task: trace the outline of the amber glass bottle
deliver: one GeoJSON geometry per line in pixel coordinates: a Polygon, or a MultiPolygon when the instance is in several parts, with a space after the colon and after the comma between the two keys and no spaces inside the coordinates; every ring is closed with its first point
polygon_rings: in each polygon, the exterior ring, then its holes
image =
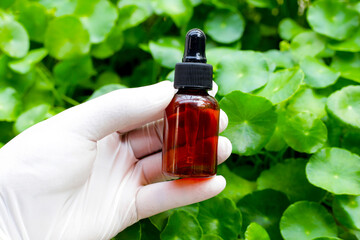
{"type": "Polygon", "coordinates": [[[163,162],[163,173],[170,176],[183,178],[188,177],[208,177],[216,174],[217,164],[217,150],[218,136],[219,114],[219,106],[215,98],[209,95],[207,91],[212,88],[212,65],[206,64],[205,49],[205,35],[200,29],[192,29],[187,33],[183,62],[176,64],[175,71],[174,87],[178,89],[178,91],[165,111],[164,123],[163,162]]]}

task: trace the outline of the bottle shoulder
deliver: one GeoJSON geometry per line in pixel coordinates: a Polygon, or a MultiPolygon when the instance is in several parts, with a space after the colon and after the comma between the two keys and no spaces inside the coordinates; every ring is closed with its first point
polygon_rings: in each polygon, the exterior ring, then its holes
{"type": "Polygon", "coordinates": [[[184,104],[196,107],[205,108],[219,109],[219,105],[216,99],[210,95],[206,95],[180,94],[176,93],[178,94],[175,94],[170,104],[174,107],[179,106],[184,104]]]}

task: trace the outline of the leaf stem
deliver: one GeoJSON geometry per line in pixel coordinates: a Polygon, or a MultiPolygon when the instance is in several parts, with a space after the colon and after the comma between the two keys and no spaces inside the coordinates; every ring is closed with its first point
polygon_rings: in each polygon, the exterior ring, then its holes
{"type": "Polygon", "coordinates": [[[62,99],[66,102],[74,106],[81,104],[77,101],[65,95],[62,95],[62,99]]]}

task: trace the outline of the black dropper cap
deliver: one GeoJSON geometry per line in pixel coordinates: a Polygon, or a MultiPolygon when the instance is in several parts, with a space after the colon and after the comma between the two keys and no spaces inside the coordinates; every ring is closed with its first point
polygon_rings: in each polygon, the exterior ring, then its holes
{"type": "Polygon", "coordinates": [[[186,37],[184,55],[181,63],[177,63],[175,67],[174,87],[178,89],[179,88],[185,88],[208,89],[212,89],[212,80],[213,70],[212,65],[206,63],[205,47],[206,41],[206,37],[203,31],[199,29],[192,29],[187,33],[186,37]]]}

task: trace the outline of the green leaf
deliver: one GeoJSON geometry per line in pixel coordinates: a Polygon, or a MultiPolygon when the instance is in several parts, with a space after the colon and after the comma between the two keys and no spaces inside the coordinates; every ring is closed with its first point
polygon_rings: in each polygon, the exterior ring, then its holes
{"type": "Polygon", "coordinates": [[[15,1],[16,0],[2,0],[0,3],[0,8],[6,9],[7,8],[11,6],[15,1]]]}
{"type": "Polygon", "coordinates": [[[360,155],[360,145],[358,144],[360,141],[360,130],[356,130],[352,128],[349,129],[349,130],[345,132],[342,138],[341,147],[346,149],[350,151],[359,155],[360,155]]]}
{"type": "Polygon", "coordinates": [[[257,153],[267,143],[274,131],[276,124],[277,116],[271,102],[264,98],[237,91],[235,91],[225,96],[220,102],[221,108],[227,113],[229,120],[229,124],[227,128],[222,134],[231,140],[233,147],[233,152],[239,154],[248,156],[257,153]]]}
{"type": "Polygon", "coordinates": [[[289,40],[293,39],[295,36],[305,31],[306,29],[300,26],[297,22],[290,18],[285,18],[281,20],[278,27],[279,34],[282,39],[289,40]]]}
{"type": "Polygon", "coordinates": [[[55,16],[58,17],[66,15],[70,15],[73,14],[76,8],[77,2],[77,0],[39,0],[37,1],[48,9],[48,10],[53,11],[55,12],[55,16]]]}
{"type": "Polygon", "coordinates": [[[279,228],[279,223],[283,212],[287,207],[290,204],[288,199],[283,193],[269,189],[265,190],[257,191],[250,194],[241,199],[237,204],[243,215],[243,227],[248,226],[251,222],[255,222],[265,228],[269,235],[271,239],[281,239],[279,228]]]}
{"type": "Polygon", "coordinates": [[[328,213],[326,209],[318,203],[313,202],[301,201],[302,202],[297,202],[288,207],[284,213],[281,219],[280,226],[281,233],[285,240],[311,240],[318,237],[337,237],[337,227],[333,218],[330,213],[328,213]]]}
{"type": "Polygon", "coordinates": [[[212,234],[206,234],[205,236],[204,234],[201,240],[222,240],[224,239],[220,237],[220,236],[212,234]]]}
{"type": "Polygon", "coordinates": [[[112,71],[106,71],[104,72],[103,72],[99,75],[98,75],[96,80],[95,87],[97,89],[105,85],[112,84],[120,84],[121,80],[118,74],[112,71]]]}
{"type": "Polygon", "coordinates": [[[123,1],[119,1],[118,5],[119,9],[119,18],[118,20],[120,28],[123,30],[136,26],[147,19],[148,18],[152,15],[153,11],[151,4],[148,0],[139,0],[135,2],[131,0],[127,0],[123,1]]]}
{"type": "Polygon", "coordinates": [[[194,204],[177,208],[166,211],[153,216],[149,218],[152,224],[160,231],[162,231],[165,227],[168,221],[169,216],[176,211],[180,210],[189,213],[195,217],[197,217],[199,210],[199,204],[197,203],[194,204]]]}
{"type": "Polygon", "coordinates": [[[162,232],[160,236],[162,240],[179,240],[177,239],[186,240],[197,240],[201,239],[202,235],[203,235],[202,230],[198,221],[194,216],[189,213],[185,211],[180,210],[174,212],[169,218],[168,223],[165,228],[162,232]]]}
{"type": "Polygon", "coordinates": [[[225,44],[231,43],[240,39],[244,31],[245,27],[245,22],[241,14],[237,12],[232,11],[223,9],[217,9],[209,14],[204,24],[204,29],[207,34],[216,41],[222,43],[227,43],[225,44]]]}
{"type": "Polygon", "coordinates": [[[339,77],[340,73],[329,67],[321,61],[319,59],[311,57],[306,57],[300,62],[300,66],[303,71],[304,71],[305,75],[305,79],[304,80],[306,84],[314,88],[324,88],[329,86],[335,83],[339,77]]]}
{"type": "Polygon", "coordinates": [[[287,69],[275,72],[271,74],[268,82],[263,89],[257,92],[257,95],[265,97],[270,100],[273,104],[277,104],[286,100],[290,98],[299,88],[301,83],[304,78],[304,74],[302,70],[298,68],[291,69],[287,69]]]}
{"type": "Polygon", "coordinates": [[[14,127],[14,132],[19,133],[32,126],[52,116],[48,114],[50,107],[49,105],[45,104],[41,104],[26,111],[21,114],[16,120],[14,127]]]}
{"type": "Polygon", "coordinates": [[[90,100],[98,97],[105,94],[119,89],[123,89],[127,87],[126,86],[119,84],[107,84],[109,85],[105,85],[96,90],[89,98],[88,100],[90,100]]]}
{"type": "Polygon", "coordinates": [[[358,53],[337,53],[333,59],[331,66],[334,69],[340,72],[342,77],[355,81],[360,83],[360,54],[358,53]]]}
{"type": "Polygon", "coordinates": [[[23,74],[27,73],[38,63],[45,57],[46,57],[48,53],[46,49],[44,48],[38,48],[40,49],[35,49],[30,51],[24,58],[18,60],[14,60],[9,62],[9,67],[14,71],[18,73],[23,74]]]}
{"type": "Polygon", "coordinates": [[[263,53],[263,54],[268,64],[269,68],[271,72],[277,69],[282,68],[292,68],[294,65],[290,52],[288,51],[283,52],[278,50],[269,50],[263,53]]]}
{"type": "Polygon", "coordinates": [[[107,0],[78,0],[74,15],[78,16],[84,27],[84,28],[88,30],[90,37],[90,43],[99,43],[103,41],[107,37],[111,30],[114,26],[118,16],[117,9],[112,3],[107,0]]]}
{"type": "Polygon", "coordinates": [[[231,199],[215,197],[211,199],[200,203],[198,218],[200,224],[204,232],[218,235],[225,239],[236,239],[241,230],[242,222],[241,212],[237,209],[235,204],[231,199]]]}
{"type": "Polygon", "coordinates": [[[58,59],[68,59],[78,57],[85,54],[89,52],[90,46],[90,40],[89,35],[82,24],[78,18],[71,16],[61,16],[63,17],[56,18],[49,23],[47,30],[45,34],[45,46],[49,52],[50,55],[58,59]]]}
{"type": "MultiPolygon", "coordinates": [[[[49,80],[45,80],[37,74],[31,87],[31,88],[24,92],[23,99],[22,99],[24,107],[22,107],[26,110],[39,105],[44,104],[53,105],[55,100],[54,99],[53,84],[51,81],[49,84],[49,80]]],[[[36,67],[38,72],[42,72],[41,68],[36,67]]],[[[28,75],[29,74],[25,74],[24,76],[28,75]]],[[[30,74],[32,73],[31,71],[30,74]]]]}
{"type": "Polygon", "coordinates": [[[316,55],[316,57],[321,58],[329,58],[334,56],[336,52],[332,49],[329,48],[327,44],[326,47],[320,52],[316,55]]]}
{"type": "Polygon", "coordinates": [[[313,155],[307,165],[306,170],[307,177],[312,184],[335,194],[341,194],[360,195],[360,157],[344,149],[336,148],[325,148],[313,155]]]}
{"type": "Polygon", "coordinates": [[[2,17],[0,13],[0,50],[6,54],[11,57],[17,58],[21,58],[25,56],[29,49],[29,38],[27,33],[24,27],[19,23],[8,16],[2,17]]]}
{"type": "Polygon", "coordinates": [[[55,65],[54,70],[54,75],[56,83],[60,86],[59,89],[61,92],[65,93],[73,91],[73,87],[78,83],[82,81],[86,80],[95,74],[91,58],[89,56],[85,56],[78,59],[65,60],[55,65]]]}
{"type": "Polygon", "coordinates": [[[140,221],[141,227],[141,240],[159,240],[160,238],[160,233],[156,227],[152,224],[148,218],[140,221]]]}
{"type": "Polygon", "coordinates": [[[270,238],[268,234],[264,228],[262,226],[255,222],[252,222],[247,228],[245,234],[245,240],[270,240],[270,238]]]}
{"type": "Polygon", "coordinates": [[[225,189],[221,192],[219,196],[229,198],[236,202],[242,198],[244,196],[256,190],[256,183],[254,182],[249,181],[239,176],[233,172],[229,170],[229,168],[224,164],[223,164],[219,166],[218,167],[217,173],[225,178],[227,182],[225,189]]]}
{"type": "Polygon", "coordinates": [[[289,159],[282,163],[278,163],[272,167],[268,170],[263,171],[257,180],[258,189],[262,190],[268,188],[280,191],[286,194],[290,201],[294,202],[302,200],[318,201],[322,199],[326,192],[310,184],[306,177],[305,171],[305,167],[307,162],[303,159],[289,159]]]}
{"type": "MultiPolygon", "coordinates": [[[[2,148],[5,144],[0,142],[0,148],[2,148]]],[[[211,240],[211,239],[210,238],[210,240],[211,240]]]]}
{"type": "Polygon", "coordinates": [[[47,14],[47,9],[42,5],[36,2],[30,2],[22,9],[21,10],[19,16],[19,21],[25,28],[31,40],[42,43],[44,40],[45,32],[48,24],[49,18],[47,14]]]}
{"type": "Polygon", "coordinates": [[[342,240],[342,239],[335,237],[321,237],[317,238],[312,239],[314,240],[342,240]]]}
{"type": "Polygon", "coordinates": [[[338,40],[342,40],[348,37],[355,31],[359,24],[359,17],[357,12],[349,7],[343,2],[335,0],[318,0],[311,4],[307,12],[307,19],[309,23],[313,30],[319,33],[338,40]]]}
{"type": "Polygon", "coordinates": [[[122,48],[124,41],[124,39],[122,31],[120,27],[119,26],[115,26],[104,41],[98,44],[92,46],[91,53],[94,57],[101,59],[107,58],[110,57],[116,52],[122,48]]]}
{"type": "Polygon", "coordinates": [[[14,121],[20,112],[21,104],[20,98],[17,92],[14,88],[10,87],[0,87],[0,121],[14,121]]]}
{"type": "Polygon", "coordinates": [[[265,149],[268,151],[280,151],[284,149],[287,145],[284,139],[279,126],[280,124],[280,122],[279,119],[275,128],[274,132],[269,140],[265,146],[265,149]]]}
{"type": "Polygon", "coordinates": [[[193,12],[193,8],[192,4],[190,0],[156,0],[155,3],[154,9],[160,13],[160,12],[164,13],[172,18],[173,21],[175,22],[176,26],[180,27],[186,25],[186,23],[188,23],[192,16],[193,12]]]}
{"type": "Polygon", "coordinates": [[[356,128],[360,128],[360,103],[359,105],[360,97],[360,86],[347,86],[338,91],[335,92],[330,95],[327,102],[327,108],[328,112],[334,116],[342,122],[356,128]]]}
{"type": "Polygon", "coordinates": [[[326,112],[325,107],[327,99],[327,98],[323,96],[316,93],[313,89],[305,87],[304,87],[298,91],[289,101],[289,103],[287,107],[287,112],[288,112],[294,115],[294,114],[302,112],[308,112],[313,114],[318,118],[322,118],[326,116],[326,112]]]}
{"type": "Polygon", "coordinates": [[[218,65],[218,69],[215,76],[216,81],[219,86],[219,95],[225,95],[235,90],[239,90],[245,92],[250,92],[261,87],[265,85],[268,80],[269,75],[269,71],[267,63],[265,59],[261,53],[252,51],[239,51],[221,59],[218,65]]]}
{"type": "Polygon", "coordinates": [[[356,52],[360,51],[360,29],[358,29],[352,36],[347,39],[343,41],[334,41],[329,43],[328,46],[332,49],[338,51],[352,52],[356,52]]]}
{"type": "Polygon", "coordinates": [[[247,0],[248,3],[256,7],[263,8],[269,8],[271,9],[276,7],[277,5],[277,1],[275,0],[247,0]]]}
{"type": "Polygon", "coordinates": [[[13,131],[13,122],[1,121],[0,122],[0,140],[2,143],[6,143],[12,139],[15,135],[13,131]]]}
{"type": "Polygon", "coordinates": [[[325,41],[323,37],[311,31],[305,31],[295,36],[291,43],[290,48],[291,46],[291,53],[295,59],[300,60],[307,56],[309,56],[314,57],[325,49],[325,41]]]}
{"type": "Polygon", "coordinates": [[[342,195],[338,195],[334,197],[333,206],[333,211],[336,218],[342,224],[347,228],[360,230],[360,196],[342,195]]]}
{"type": "Polygon", "coordinates": [[[207,63],[213,65],[214,69],[215,69],[217,64],[219,63],[221,59],[225,58],[234,53],[238,51],[237,50],[232,48],[226,47],[217,47],[209,49],[206,52],[207,63]]]}
{"type": "Polygon", "coordinates": [[[134,240],[140,240],[141,238],[141,226],[139,222],[138,222],[128,227],[117,235],[114,239],[117,240],[129,239],[134,240]]]}
{"type": "Polygon", "coordinates": [[[314,115],[309,112],[301,112],[295,115],[286,116],[285,121],[281,126],[281,130],[285,140],[288,145],[295,150],[299,152],[313,153],[323,147],[327,140],[327,129],[324,123],[314,115]]]}
{"type": "Polygon", "coordinates": [[[180,62],[182,58],[183,53],[182,52],[182,45],[178,39],[177,38],[165,37],[167,38],[162,38],[155,42],[151,41],[149,43],[149,47],[152,55],[155,60],[164,67],[170,68],[174,68],[176,63],[180,62]]]}

